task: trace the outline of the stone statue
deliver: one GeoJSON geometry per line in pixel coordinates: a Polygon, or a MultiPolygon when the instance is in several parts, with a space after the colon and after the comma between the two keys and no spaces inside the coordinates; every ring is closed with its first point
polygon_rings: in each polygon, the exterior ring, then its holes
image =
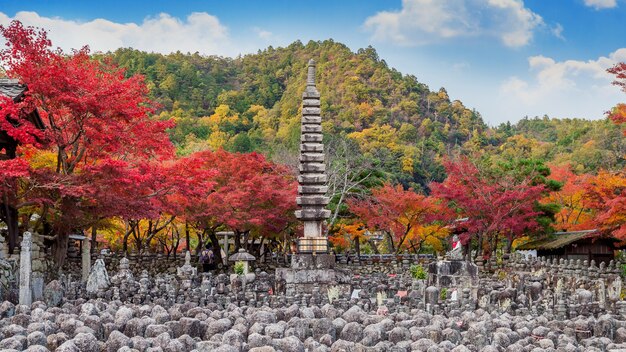
{"type": "Polygon", "coordinates": [[[92,267],[86,283],[86,288],[87,292],[93,294],[97,293],[101,289],[108,289],[110,284],[110,280],[106,269],[104,261],[101,259],[97,259],[93,267],[92,267]]]}
{"type": "Polygon", "coordinates": [[[463,247],[460,240],[457,235],[453,235],[453,240],[452,249],[446,253],[446,257],[451,260],[462,260],[463,258],[463,247]]]}

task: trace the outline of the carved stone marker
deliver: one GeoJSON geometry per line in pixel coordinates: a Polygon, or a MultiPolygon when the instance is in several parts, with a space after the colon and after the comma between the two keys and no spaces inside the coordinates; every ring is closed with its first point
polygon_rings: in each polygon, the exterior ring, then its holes
{"type": "Polygon", "coordinates": [[[82,242],[82,281],[87,282],[89,276],[91,271],[91,242],[89,238],[85,238],[82,242]]]}
{"type": "Polygon", "coordinates": [[[23,235],[23,239],[21,243],[19,278],[19,304],[30,306],[32,302],[31,281],[31,262],[32,236],[30,232],[26,231],[23,235]]]}
{"type": "Polygon", "coordinates": [[[101,289],[106,289],[110,286],[110,281],[105,265],[104,261],[101,259],[97,259],[91,271],[88,276],[86,287],[87,292],[95,294],[101,289]]]}

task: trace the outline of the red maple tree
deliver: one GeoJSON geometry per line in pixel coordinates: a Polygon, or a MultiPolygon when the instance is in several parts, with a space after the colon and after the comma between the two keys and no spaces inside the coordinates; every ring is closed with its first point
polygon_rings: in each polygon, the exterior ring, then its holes
{"type": "MultiPolygon", "coordinates": [[[[63,262],[69,233],[84,228],[90,219],[98,218],[91,211],[103,212],[107,215],[127,211],[120,198],[115,208],[110,200],[111,192],[97,191],[118,186],[121,193],[125,183],[137,181],[144,176],[141,164],[149,160],[159,160],[173,157],[174,150],[165,129],[173,125],[168,121],[159,121],[150,117],[154,105],[147,97],[147,89],[141,76],[124,77],[124,72],[107,61],[100,61],[90,57],[88,47],[65,54],[59,49],[53,49],[44,31],[39,31],[15,21],[6,27],[0,26],[0,33],[6,41],[6,48],[0,52],[0,57],[8,75],[29,87],[21,106],[37,108],[46,126],[44,138],[48,143],[43,147],[55,154],[54,166],[30,171],[26,179],[28,186],[4,191],[10,193],[13,200],[11,206],[18,208],[24,204],[40,206],[39,214],[49,230],[45,235],[53,238],[57,261],[63,262]],[[102,177],[108,170],[117,176],[112,178],[102,177]],[[25,190],[37,191],[18,195],[25,190]]],[[[0,169],[0,179],[8,174],[7,169],[0,169]]],[[[28,143],[29,130],[27,134],[17,136],[28,143]]],[[[17,160],[24,159],[25,155],[17,155],[17,160]]]]}
{"type": "Polygon", "coordinates": [[[295,223],[294,211],[296,207],[295,199],[297,187],[294,177],[286,167],[268,161],[261,154],[255,153],[246,154],[234,153],[219,150],[214,152],[205,151],[192,154],[187,162],[193,164],[197,172],[211,172],[210,180],[214,183],[210,189],[200,184],[197,194],[187,196],[185,216],[203,231],[204,242],[210,241],[216,250],[220,248],[215,232],[221,228],[228,228],[234,232],[235,250],[241,247],[248,248],[248,241],[257,238],[259,247],[267,238],[283,232],[295,223]]]}
{"type": "Polygon", "coordinates": [[[420,243],[427,240],[419,230],[424,227],[439,222],[444,227],[450,219],[449,213],[439,200],[433,197],[429,197],[416,193],[412,189],[404,190],[401,185],[386,184],[381,187],[372,190],[372,196],[364,199],[352,199],[348,201],[350,211],[365,223],[370,230],[377,231],[382,231],[387,235],[391,249],[397,253],[406,248],[412,248],[412,244],[406,242],[411,239],[420,243]]]}
{"type": "Polygon", "coordinates": [[[525,232],[535,230],[538,226],[536,218],[540,213],[535,208],[535,204],[540,200],[545,188],[544,184],[534,185],[535,174],[520,178],[508,175],[495,175],[484,172],[467,158],[461,158],[455,161],[450,160],[444,163],[448,176],[444,182],[430,184],[434,196],[447,200],[451,206],[457,211],[459,217],[467,219],[462,224],[462,231],[459,236],[463,244],[468,244],[472,240],[476,240],[478,245],[477,255],[482,251],[483,256],[489,257],[502,238],[508,238],[507,251],[510,251],[513,240],[523,235],[525,232]]]}

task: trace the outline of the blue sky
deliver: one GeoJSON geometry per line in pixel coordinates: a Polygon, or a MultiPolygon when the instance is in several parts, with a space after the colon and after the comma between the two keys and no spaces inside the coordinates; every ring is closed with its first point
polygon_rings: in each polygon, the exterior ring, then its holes
{"type": "Polygon", "coordinates": [[[302,41],[331,39],[344,43],[354,50],[372,45],[389,65],[406,74],[412,74],[435,90],[445,87],[451,97],[480,112],[487,123],[495,125],[505,121],[516,121],[525,116],[578,117],[598,119],[616,103],[626,101],[626,95],[610,84],[612,77],[604,71],[618,61],[626,61],[626,0],[354,0],[305,2],[301,1],[173,1],[169,0],[137,1],[22,1],[4,0],[0,9],[0,24],[5,24],[14,19],[49,30],[52,41],[66,50],[87,44],[97,51],[113,50],[121,46],[165,53],[178,50],[213,55],[233,56],[255,52],[268,46],[284,46],[298,39],[302,41]]]}

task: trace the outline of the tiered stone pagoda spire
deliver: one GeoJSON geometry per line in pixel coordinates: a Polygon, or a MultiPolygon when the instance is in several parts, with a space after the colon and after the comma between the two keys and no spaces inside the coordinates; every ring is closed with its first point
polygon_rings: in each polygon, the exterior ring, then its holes
{"type": "Polygon", "coordinates": [[[325,159],[321,121],[320,95],[315,85],[315,72],[316,66],[315,61],[311,59],[308,65],[307,84],[303,96],[303,105],[302,109],[299,175],[298,180],[299,184],[297,202],[301,209],[296,211],[296,217],[304,222],[304,238],[322,237],[322,222],[330,217],[330,210],[324,208],[330,202],[326,194],[328,189],[325,165],[325,159]]]}

